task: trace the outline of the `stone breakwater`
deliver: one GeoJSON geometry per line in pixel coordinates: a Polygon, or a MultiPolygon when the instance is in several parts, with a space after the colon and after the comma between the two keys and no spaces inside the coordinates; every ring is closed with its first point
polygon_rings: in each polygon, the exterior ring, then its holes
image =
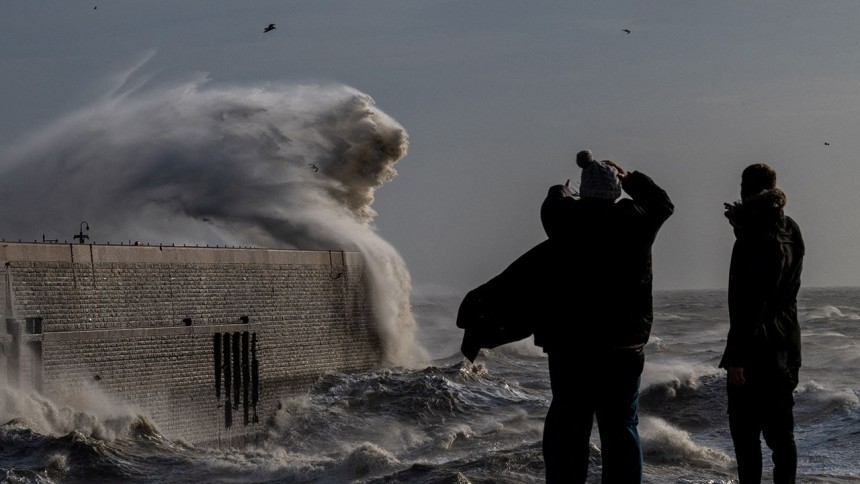
{"type": "Polygon", "coordinates": [[[122,402],[133,404],[169,437],[203,445],[252,442],[259,437],[278,408],[280,399],[305,392],[320,375],[333,371],[355,371],[379,366],[383,355],[371,304],[369,277],[361,254],[341,251],[306,251],[251,249],[16,243],[0,242],[0,304],[5,316],[5,335],[1,330],[0,381],[52,397],[85,383],[122,402]]]}

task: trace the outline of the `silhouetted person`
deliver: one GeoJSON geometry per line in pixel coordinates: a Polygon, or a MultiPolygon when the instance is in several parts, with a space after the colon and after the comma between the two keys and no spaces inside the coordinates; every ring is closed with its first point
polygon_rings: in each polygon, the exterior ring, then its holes
{"type": "Polygon", "coordinates": [[[579,197],[574,197],[566,184],[551,187],[541,209],[542,221],[556,256],[552,273],[545,277],[564,279],[557,285],[562,288],[556,296],[568,309],[535,331],[535,341],[547,354],[552,393],[552,401],[545,421],[543,445],[547,484],[586,482],[590,450],[590,437],[595,416],[599,429],[604,483],[620,484],[641,482],[643,459],[637,427],[640,377],[644,364],[644,346],[649,338],[653,318],[652,301],[652,245],[660,228],[675,210],[665,191],[641,172],[627,172],[610,161],[595,161],[588,150],[577,154],[577,165],[582,168],[579,197]],[[622,189],[631,197],[620,200],[622,189]]]}
{"type": "Polygon", "coordinates": [[[773,477],[775,483],[795,483],[797,452],[794,438],[793,391],[797,387],[801,356],[801,340],[796,305],[805,248],[798,225],[783,212],[787,197],[776,185],[776,172],[766,164],[753,164],[742,172],[741,201],[725,205],[726,213],[736,236],[731,259],[728,289],[730,324],[726,347],[719,367],[727,369],[728,415],[741,484],[760,483],[762,474],[761,435],[771,450],[774,466],[773,477]]]}

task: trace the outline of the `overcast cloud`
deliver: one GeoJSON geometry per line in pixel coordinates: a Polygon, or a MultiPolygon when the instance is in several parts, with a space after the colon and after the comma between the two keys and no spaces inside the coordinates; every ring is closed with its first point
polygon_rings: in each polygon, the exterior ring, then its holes
{"type": "MultiPolygon", "coordinates": [[[[463,290],[484,282],[544,237],[537,213],[548,186],[579,177],[572,158],[581,148],[651,176],[670,193],[677,208],[655,243],[655,285],[661,289],[725,287],[733,235],[722,214],[722,203],[738,198],[740,170],[754,161],[772,164],[788,197],[787,212],[800,223],[808,248],[804,280],[805,286],[854,286],[858,285],[860,225],[857,221],[860,88],[860,35],[856,28],[860,3],[849,1],[498,2],[494,1],[233,2],[208,1],[0,2],[0,138],[1,202],[27,211],[0,217],[0,238],[34,240],[43,235],[71,238],[81,220],[89,220],[93,240],[189,238],[220,240],[225,235],[205,224],[185,228],[194,234],[105,232],[120,227],[88,202],[60,199],[70,178],[32,169],[49,158],[62,165],[67,152],[49,149],[36,160],[32,155],[56,142],[58,121],[88,123],[81,114],[108,108],[107,100],[159,93],[206,78],[202,92],[242,97],[241,105],[267,100],[259,94],[294,90],[301,86],[336,86],[371,98],[369,103],[408,135],[408,152],[396,162],[397,176],[371,189],[365,225],[401,255],[417,287],[437,285],[463,290]],[[269,22],[278,28],[264,34],[269,22]]],[[[95,179],[89,188],[103,201],[115,186],[95,179]]],[[[65,127],[66,132],[91,137],[90,126],[65,127]]],[[[237,197],[229,202],[253,204],[258,199],[237,197]]],[[[161,150],[156,136],[148,150],[161,150]]]]}

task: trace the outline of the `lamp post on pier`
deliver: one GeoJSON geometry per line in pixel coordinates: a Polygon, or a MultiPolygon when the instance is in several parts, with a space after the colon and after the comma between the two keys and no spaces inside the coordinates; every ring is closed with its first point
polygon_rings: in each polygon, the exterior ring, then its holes
{"type": "Polygon", "coordinates": [[[78,239],[80,244],[83,244],[85,239],[89,239],[89,238],[88,234],[83,234],[84,230],[88,230],[90,229],[88,224],[86,221],[82,221],[80,225],[80,230],[79,234],[75,235],[74,238],[78,239]]]}

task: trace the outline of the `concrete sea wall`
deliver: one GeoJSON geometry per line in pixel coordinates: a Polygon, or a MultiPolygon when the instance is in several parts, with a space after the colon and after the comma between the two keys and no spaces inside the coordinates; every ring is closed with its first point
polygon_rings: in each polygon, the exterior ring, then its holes
{"type": "Polygon", "coordinates": [[[257,440],[283,398],[302,393],[324,372],[365,370],[379,365],[383,356],[370,301],[369,279],[361,254],[338,251],[304,251],[249,249],[9,243],[0,243],[0,302],[6,321],[0,360],[0,381],[56,397],[84,383],[121,401],[137,406],[168,437],[199,444],[239,443],[257,440]]]}

